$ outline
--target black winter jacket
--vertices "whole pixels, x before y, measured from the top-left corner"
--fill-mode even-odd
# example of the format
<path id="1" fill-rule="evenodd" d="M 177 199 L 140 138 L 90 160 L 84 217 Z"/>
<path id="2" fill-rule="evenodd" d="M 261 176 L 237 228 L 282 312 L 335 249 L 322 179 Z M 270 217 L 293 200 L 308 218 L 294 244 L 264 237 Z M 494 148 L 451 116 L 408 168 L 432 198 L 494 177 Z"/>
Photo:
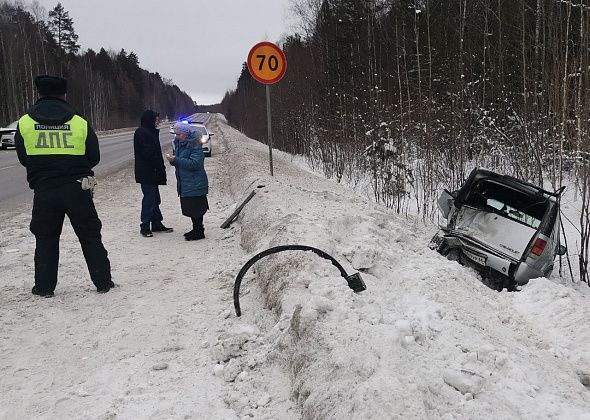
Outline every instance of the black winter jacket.
<path id="1" fill-rule="evenodd" d="M 86 143 L 86 152 L 84 156 L 62 155 L 41 155 L 27 156 L 23 139 L 18 128 L 15 135 L 15 144 L 19 161 L 27 169 L 27 178 L 30 188 L 36 191 L 48 189 L 68 183 L 74 182 L 82 177 L 94 175 L 92 168 L 100 162 L 100 154 L 98 140 L 93 128 L 88 124 Z M 29 116 L 40 124 L 49 125 L 59 125 L 68 121 L 77 113 L 69 103 L 58 98 L 52 97 L 42 97 L 27 112 Z"/>
<path id="2" fill-rule="evenodd" d="M 166 171 L 162 154 L 162 151 L 159 139 L 159 131 L 155 126 L 155 122 L 157 114 L 154 111 L 148 110 L 143 113 L 141 120 L 141 126 L 135 131 L 134 138 L 135 174 L 136 183 L 159 185 L 166 185 Z"/>

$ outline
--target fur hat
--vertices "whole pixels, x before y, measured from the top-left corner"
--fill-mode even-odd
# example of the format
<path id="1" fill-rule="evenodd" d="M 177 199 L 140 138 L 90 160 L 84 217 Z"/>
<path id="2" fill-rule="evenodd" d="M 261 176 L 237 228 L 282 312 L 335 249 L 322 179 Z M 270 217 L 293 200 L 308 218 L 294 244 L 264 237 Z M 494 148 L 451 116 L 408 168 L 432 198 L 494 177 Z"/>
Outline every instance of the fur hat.
<path id="1" fill-rule="evenodd" d="M 67 93 L 67 80 L 64 78 L 59 76 L 45 75 L 40 75 L 34 78 L 34 83 L 38 91 L 41 96 L 61 96 Z"/>

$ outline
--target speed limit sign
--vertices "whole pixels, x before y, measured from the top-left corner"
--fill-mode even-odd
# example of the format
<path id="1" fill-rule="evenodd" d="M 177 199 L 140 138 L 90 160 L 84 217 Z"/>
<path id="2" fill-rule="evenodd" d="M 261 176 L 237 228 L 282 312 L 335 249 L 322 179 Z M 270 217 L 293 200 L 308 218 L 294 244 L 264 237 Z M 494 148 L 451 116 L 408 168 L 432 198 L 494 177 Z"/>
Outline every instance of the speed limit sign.
<path id="1" fill-rule="evenodd" d="M 270 89 L 270 85 L 274 84 L 281 80 L 285 74 L 287 65 L 285 56 L 281 49 L 275 44 L 268 42 L 260 42 L 253 46 L 248 54 L 247 65 L 251 76 L 260 83 L 265 84 L 266 96 L 267 120 L 270 173 L 273 177 L 272 140 L 271 109 Z"/>
<path id="2" fill-rule="evenodd" d="M 249 71 L 253 78 L 259 82 L 267 85 L 276 83 L 282 79 L 285 74 L 287 65 L 285 56 L 281 49 L 276 45 L 270 42 L 260 42 L 251 49 L 248 55 L 247 63 Z"/>

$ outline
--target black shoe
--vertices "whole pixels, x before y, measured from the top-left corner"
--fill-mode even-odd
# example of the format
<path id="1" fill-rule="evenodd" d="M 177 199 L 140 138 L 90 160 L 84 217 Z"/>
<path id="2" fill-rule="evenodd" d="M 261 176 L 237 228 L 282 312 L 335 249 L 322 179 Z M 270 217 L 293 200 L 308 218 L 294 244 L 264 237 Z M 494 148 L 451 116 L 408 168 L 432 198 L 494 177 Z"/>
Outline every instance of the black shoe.
<path id="1" fill-rule="evenodd" d="M 184 233 L 184 237 L 186 238 L 186 237 L 191 235 L 194 234 L 194 230 L 191 230 L 191 231 Z"/>
<path id="2" fill-rule="evenodd" d="M 54 296 L 54 292 L 50 291 L 46 292 L 40 291 L 38 291 L 35 285 L 32 289 L 32 294 L 36 295 L 41 297 L 50 298 Z"/>
<path id="3" fill-rule="evenodd" d="M 97 288 L 97 292 L 100 294 L 102 294 L 106 293 L 111 289 L 115 287 L 119 287 L 114 282 L 110 281 L 111 282 L 107 285 L 106 286 Z"/>
<path id="4" fill-rule="evenodd" d="M 198 232 L 192 231 L 186 234 L 185 235 L 185 239 L 188 241 L 198 240 L 206 238 L 205 237 L 204 232 Z"/>
<path id="5" fill-rule="evenodd" d="M 166 226 L 160 223 L 161 224 L 155 224 L 157 225 L 152 224 L 152 232 L 162 232 L 166 233 L 173 232 L 173 228 L 166 227 Z"/>
<path id="6" fill-rule="evenodd" d="M 151 230 L 141 229 L 140 232 L 142 236 L 147 237 L 153 237 L 153 234 Z"/>

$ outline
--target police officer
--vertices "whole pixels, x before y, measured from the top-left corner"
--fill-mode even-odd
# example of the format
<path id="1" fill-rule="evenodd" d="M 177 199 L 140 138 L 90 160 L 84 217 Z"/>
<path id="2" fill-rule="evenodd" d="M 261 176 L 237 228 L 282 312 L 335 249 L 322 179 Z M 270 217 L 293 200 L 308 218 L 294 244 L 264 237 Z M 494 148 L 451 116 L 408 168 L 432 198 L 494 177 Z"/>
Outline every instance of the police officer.
<path id="1" fill-rule="evenodd" d="M 115 286 L 111 279 L 110 263 L 101 238 L 101 224 L 92 199 L 94 180 L 92 168 L 99 163 L 100 155 L 97 136 L 88 122 L 84 119 L 66 102 L 67 80 L 58 76 L 42 75 L 34 79 L 40 98 L 19 121 L 15 137 L 16 146 L 19 162 L 26 167 L 29 186 L 35 191 L 30 229 L 36 238 L 35 263 L 35 285 L 32 290 L 33 295 L 53 297 L 57 281 L 59 253 L 59 242 L 65 214 L 67 215 L 80 242 L 91 278 L 99 293 L 105 293 Z"/>

